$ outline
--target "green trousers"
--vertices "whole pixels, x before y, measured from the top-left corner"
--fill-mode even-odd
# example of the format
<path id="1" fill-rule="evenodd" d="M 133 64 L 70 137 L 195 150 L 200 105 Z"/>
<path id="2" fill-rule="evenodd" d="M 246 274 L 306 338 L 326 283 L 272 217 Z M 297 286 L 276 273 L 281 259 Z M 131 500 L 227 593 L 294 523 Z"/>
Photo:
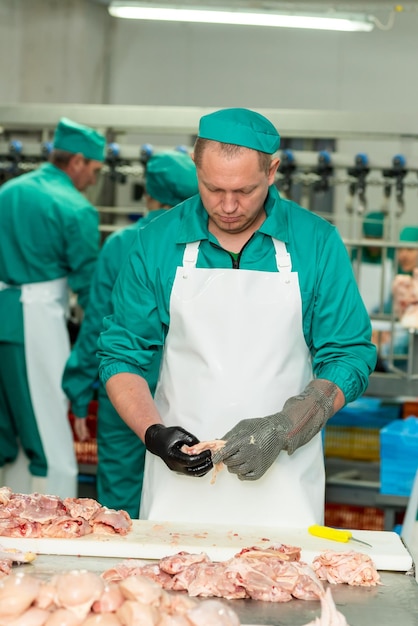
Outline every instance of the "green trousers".
<path id="1" fill-rule="evenodd" d="M 19 441 L 29 460 L 29 470 L 33 476 L 47 476 L 47 462 L 44 452 L 31 400 L 26 370 L 24 347 L 23 343 L 9 343 L 0 341 L 0 467 L 15 460 L 19 449 Z"/>

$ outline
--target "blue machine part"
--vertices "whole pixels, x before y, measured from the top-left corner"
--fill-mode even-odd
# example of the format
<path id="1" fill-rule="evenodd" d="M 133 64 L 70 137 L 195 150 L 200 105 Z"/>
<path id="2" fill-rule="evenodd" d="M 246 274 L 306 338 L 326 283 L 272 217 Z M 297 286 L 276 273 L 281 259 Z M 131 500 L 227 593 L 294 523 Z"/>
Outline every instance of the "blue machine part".
<path id="1" fill-rule="evenodd" d="M 23 145 L 21 141 L 19 140 L 14 140 L 10 141 L 9 146 L 10 153 L 15 155 L 19 155 L 22 153 L 23 149 Z"/>
<path id="2" fill-rule="evenodd" d="M 51 152 L 53 148 L 53 143 L 51 142 L 43 142 L 41 146 L 41 154 L 45 156 L 48 156 Z"/>
<path id="3" fill-rule="evenodd" d="M 369 160 L 367 154 L 363 153 L 358 153 L 355 157 L 355 164 L 358 166 L 367 167 L 369 163 Z"/>
<path id="4" fill-rule="evenodd" d="M 108 157 L 114 158 L 118 158 L 120 155 L 120 147 L 118 143 L 112 142 L 107 145 L 107 153 Z"/>
<path id="5" fill-rule="evenodd" d="M 287 164 L 292 164 L 295 162 L 295 158 L 293 153 L 291 149 L 286 149 L 282 151 L 281 155 L 281 159 L 282 163 L 284 162 Z"/>
<path id="6" fill-rule="evenodd" d="M 184 145 L 179 145 L 175 147 L 175 151 L 177 151 L 182 153 L 187 154 L 189 153 L 189 149 Z"/>
<path id="7" fill-rule="evenodd" d="M 323 150 L 318 153 L 318 163 L 322 165 L 327 165 L 327 166 L 331 165 L 331 156 L 329 152 L 325 150 Z"/>
<path id="8" fill-rule="evenodd" d="M 140 161 L 145 164 L 150 158 L 153 154 L 154 153 L 154 149 L 152 145 L 147 143 L 141 146 L 140 151 Z"/>
<path id="9" fill-rule="evenodd" d="M 403 155 L 399 154 L 393 157 L 392 162 L 393 166 L 398 169 L 404 169 L 406 166 L 406 159 Z"/>

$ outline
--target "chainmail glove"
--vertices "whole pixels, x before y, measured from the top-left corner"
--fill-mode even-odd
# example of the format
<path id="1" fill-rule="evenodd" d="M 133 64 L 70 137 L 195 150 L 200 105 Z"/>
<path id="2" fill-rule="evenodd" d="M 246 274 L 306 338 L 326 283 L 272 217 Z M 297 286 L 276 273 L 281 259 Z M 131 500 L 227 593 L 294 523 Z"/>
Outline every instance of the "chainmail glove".
<path id="1" fill-rule="evenodd" d="M 290 455 L 297 449 L 308 442 L 320 431 L 327 421 L 334 413 L 334 401 L 339 388 L 332 382 L 322 379 L 317 379 L 308 384 L 302 393 L 287 400 L 281 412 L 260 418 L 253 418 L 242 420 L 221 438 L 227 441 L 225 446 L 213 455 L 213 464 L 223 462 L 231 473 L 237 474 L 240 480 L 257 480 L 267 471 L 282 450 L 287 451 Z"/>
<path id="2" fill-rule="evenodd" d="M 198 454 L 187 454 L 181 450 L 182 446 L 192 446 L 200 442 L 194 435 L 180 427 L 167 427 L 162 424 L 153 424 L 146 429 L 145 436 L 145 443 L 147 450 L 160 457 L 171 470 L 185 475 L 201 477 L 205 475 L 213 466 L 210 450 L 206 450 Z"/>

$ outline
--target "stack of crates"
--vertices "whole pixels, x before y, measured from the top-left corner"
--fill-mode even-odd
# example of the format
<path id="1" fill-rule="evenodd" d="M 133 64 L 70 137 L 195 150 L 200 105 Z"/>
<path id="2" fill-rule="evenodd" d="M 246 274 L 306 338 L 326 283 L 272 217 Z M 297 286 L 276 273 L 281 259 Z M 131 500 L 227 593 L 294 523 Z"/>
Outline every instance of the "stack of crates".
<path id="1" fill-rule="evenodd" d="M 380 462 L 380 433 L 383 428 L 395 420 L 401 421 L 401 408 L 399 404 L 387 404 L 376 398 L 361 397 L 348 405 L 335 414 L 328 422 L 323 432 L 324 452 L 326 457 L 332 457 L 357 462 Z M 330 526 L 353 529 L 384 530 L 384 510 L 373 507 L 358 506 L 336 503 L 326 503 L 325 512 L 325 523 Z"/>
<path id="2" fill-rule="evenodd" d="M 362 397 L 350 403 L 334 415 L 328 422 L 324 430 L 324 449 L 326 457 L 335 457 L 349 460 L 366 461 L 380 461 L 380 430 L 391 422 L 400 418 L 401 409 L 399 405 L 386 404 L 378 398 Z"/>

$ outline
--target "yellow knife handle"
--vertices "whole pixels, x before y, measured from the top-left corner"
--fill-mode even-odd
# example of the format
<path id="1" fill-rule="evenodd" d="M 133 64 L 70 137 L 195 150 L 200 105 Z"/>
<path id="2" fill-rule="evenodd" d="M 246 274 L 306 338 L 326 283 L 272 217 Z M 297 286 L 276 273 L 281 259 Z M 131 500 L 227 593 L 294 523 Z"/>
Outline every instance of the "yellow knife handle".
<path id="1" fill-rule="evenodd" d="M 308 532 L 312 535 L 319 537 L 325 538 L 331 540 L 344 543 L 348 542 L 352 538 L 352 533 L 347 530 L 341 530 L 332 528 L 325 526 L 313 525 L 308 528 Z"/>

